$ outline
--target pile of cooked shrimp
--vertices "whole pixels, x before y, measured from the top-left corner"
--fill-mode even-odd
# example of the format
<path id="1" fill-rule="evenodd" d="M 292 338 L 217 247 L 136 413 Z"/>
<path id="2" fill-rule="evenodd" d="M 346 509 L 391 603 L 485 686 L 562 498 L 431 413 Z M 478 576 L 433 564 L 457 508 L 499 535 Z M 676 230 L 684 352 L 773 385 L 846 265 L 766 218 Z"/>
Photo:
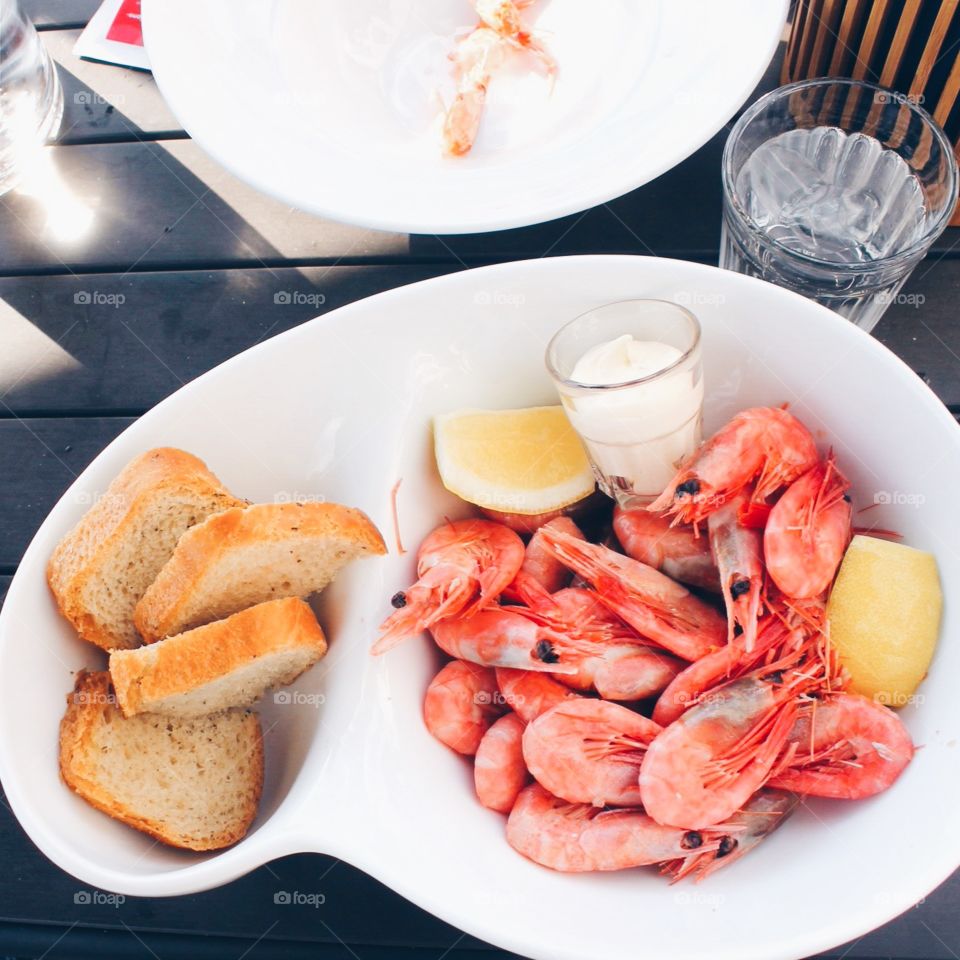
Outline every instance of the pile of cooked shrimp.
<path id="1" fill-rule="evenodd" d="M 744 410 L 697 450 L 653 504 L 613 513 L 612 533 L 620 549 L 589 541 L 569 516 L 539 526 L 526 545 L 511 528 L 483 518 L 449 522 L 432 532 L 418 549 L 418 582 L 393 597 L 394 613 L 383 623 L 375 654 L 427 629 L 442 652 L 452 657 L 429 685 L 424 702 L 425 725 L 439 741 L 474 759 L 476 793 L 483 806 L 507 814 L 507 842 L 530 860 L 559 871 L 614 870 L 654 864 L 675 880 L 693 873 L 700 879 L 751 850 L 789 816 L 803 795 L 848 799 L 871 796 L 892 785 L 914 754 L 910 736 L 895 713 L 874 701 L 845 691 L 845 676 L 830 645 L 825 601 L 851 536 L 852 515 L 847 482 L 831 454 L 821 459 L 809 430 L 786 409 L 756 408 Z"/>

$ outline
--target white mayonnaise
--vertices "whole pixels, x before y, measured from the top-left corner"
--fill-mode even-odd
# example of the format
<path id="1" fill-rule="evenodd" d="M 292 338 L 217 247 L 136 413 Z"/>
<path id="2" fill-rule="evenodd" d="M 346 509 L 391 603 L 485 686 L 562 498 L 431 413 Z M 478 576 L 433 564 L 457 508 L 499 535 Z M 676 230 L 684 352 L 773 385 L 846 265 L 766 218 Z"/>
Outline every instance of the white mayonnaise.
<path id="1" fill-rule="evenodd" d="M 594 389 L 566 395 L 562 398 L 570 420 L 583 440 L 597 469 L 617 488 L 629 488 L 640 497 L 654 497 L 660 493 L 672 477 L 679 462 L 692 452 L 701 441 L 701 412 L 704 386 L 697 367 L 666 372 L 646 382 L 631 383 L 664 371 L 683 357 L 679 349 L 663 342 L 637 340 L 627 334 L 589 348 L 576 363 L 569 379 Z"/>

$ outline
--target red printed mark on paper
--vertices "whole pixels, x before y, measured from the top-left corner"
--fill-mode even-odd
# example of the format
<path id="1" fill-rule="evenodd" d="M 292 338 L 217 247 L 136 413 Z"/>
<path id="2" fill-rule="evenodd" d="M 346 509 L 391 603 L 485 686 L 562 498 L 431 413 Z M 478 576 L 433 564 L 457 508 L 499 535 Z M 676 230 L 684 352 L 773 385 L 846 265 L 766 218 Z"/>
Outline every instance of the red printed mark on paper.
<path id="1" fill-rule="evenodd" d="M 109 40 L 136 46 L 143 46 L 143 42 L 141 26 L 141 0 L 123 0 L 121 5 L 106 35 Z"/>

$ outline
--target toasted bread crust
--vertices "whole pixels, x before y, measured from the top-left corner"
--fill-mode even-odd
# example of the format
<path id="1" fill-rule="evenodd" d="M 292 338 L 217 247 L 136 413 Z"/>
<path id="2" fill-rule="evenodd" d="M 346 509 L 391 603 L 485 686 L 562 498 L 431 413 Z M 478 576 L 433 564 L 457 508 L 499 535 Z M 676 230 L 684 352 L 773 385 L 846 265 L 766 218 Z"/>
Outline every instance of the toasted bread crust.
<path id="1" fill-rule="evenodd" d="M 47 565 L 47 580 L 60 610 L 73 625 L 82 638 L 107 650 L 131 646 L 126 638 L 114 635 L 84 604 L 84 591 L 87 585 L 129 531 L 133 518 L 147 511 L 159 491 L 172 488 L 219 502 L 216 509 L 228 509 L 246 503 L 232 496 L 202 461 L 187 452 L 173 448 L 158 448 L 148 451 L 131 461 L 109 486 L 104 496 L 98 500 L 56 547 Z"/>
<path id="2" fill-rule="evenodd" d="M 255 817 L 262 791 L 264 767 L 262 733 L 257 715 L 253 713 L 244 713 L 244 722 L 250 735 L 253 754 L 250 759 L 259 774 L 241 820 L 210 836 L 199 838 L 177 834 L 161 821 L 143 816 L 118 800 L 98 781 L 96 735 L 105 722 L 124 723 L 121 711 L 116 707 L 108 673 L 81 671 L 77 676 L 74 690 L 67 697 L 67 709 L 60 726 L 60 770 L 63 781 L 86 802 L 110 816 L 168 845 L 197 851 L 219 849 L 233 844 L 244 837 Z"/>
<path id="3" fill-rule="evenodd" d="M 337 504 L 312 502 L 263 504 L 230 509 L 209 517 L 189 530 L 180 538 L 174 553 L 136 607 L 134 614 L 135 625 L 146 642 L 151 643 L 177 632 L 184 623 L 182 612 L 198 590 L 202 590 L 205 574 L 217 559 L 232 548 L 287 540 L 295 536 L 308 540 L 313 538 L 336 537 L 352 542 L 361 554 L 386 554 L 385 544 L 377 528 L 361 510 Z"/>
<path id="4" fill-rule="evenodd" d="M 300 650 L 307 652 L 314 663 L 326 653 L 327 645 L 323 632 L 310 606 L 299 598 L 286 598 L 256 605 L 222 620 L 196 628 L 140 649 L 115 651 L 111 654 L 109 668 L 118 703 L 126 717 L 148 710 L 159 701 L 200 688 L 250 665 L 259 659 L 285 651 Z"/>

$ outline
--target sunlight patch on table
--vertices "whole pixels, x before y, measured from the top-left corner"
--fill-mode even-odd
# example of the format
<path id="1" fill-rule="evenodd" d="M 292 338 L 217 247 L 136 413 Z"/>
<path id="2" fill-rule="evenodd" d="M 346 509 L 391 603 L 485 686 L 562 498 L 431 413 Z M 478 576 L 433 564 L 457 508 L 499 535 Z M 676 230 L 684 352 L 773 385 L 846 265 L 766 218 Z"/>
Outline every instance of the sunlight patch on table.
<path id="1" fill-rule="evenodd" d="M 94 210 L 67 183 L 56 164 L 53 151 L 47 148 L 38 151 L 28 166 L 16 191 L 21 195 L 29 198 L 42 209 L 44 217 L 44 236 L 64 244 L 76 242 L 87 236 L 94 222 Z"/>
<path id="2" fill-rule="evenodd" d="M 53 379 L 82 369 L 84 365 L 47 334 L 41 330 L 6 301 L 0 299 L 0 326 L 3 330 L 3 348 L 0 352 L 0 400 L 8 400 L 14 390 L 21 390 L 35 383 Z"/>

